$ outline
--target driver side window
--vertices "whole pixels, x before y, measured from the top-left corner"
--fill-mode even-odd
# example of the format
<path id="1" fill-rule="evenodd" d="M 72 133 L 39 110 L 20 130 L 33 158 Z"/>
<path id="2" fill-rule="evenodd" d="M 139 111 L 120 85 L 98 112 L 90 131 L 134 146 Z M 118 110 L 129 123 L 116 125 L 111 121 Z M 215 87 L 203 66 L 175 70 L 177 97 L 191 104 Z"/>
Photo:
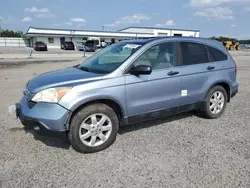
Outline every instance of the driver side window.
<path id="1" fill-rule="evenodd" d="M 152 47 L 147 50 L 134 62 L 134 66 L 143 65 L 151 66 L 152 68 L 152 70 L 157 70 L 169 68 L 176 66 L 177 56 L 176 43 L 174 42 L 167 42 L 159 44 L 158 44 Z"/>

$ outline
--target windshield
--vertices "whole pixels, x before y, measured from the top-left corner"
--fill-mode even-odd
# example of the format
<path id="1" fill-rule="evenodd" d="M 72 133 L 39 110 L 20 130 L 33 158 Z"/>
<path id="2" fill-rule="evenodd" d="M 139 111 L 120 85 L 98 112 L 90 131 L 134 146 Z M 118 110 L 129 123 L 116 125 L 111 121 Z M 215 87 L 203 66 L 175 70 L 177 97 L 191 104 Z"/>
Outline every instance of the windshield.
<path id="1" fill-rule="evenodd" d="M 37 42 L 35 43 L 39 45 L 41 44 L 45 44 L 45 43 L 41 41 L 39 41 Z"/>
<path id="2" fill-rule="evenodd" d="M 66 45 L 73 45 L 73 42 L 65 42 Z"/>
<path id="3" fill-rule="evenodd" d="M 83 62 L 78 68 L 87 71 L 97 73 L 108 73 L 112 72 L 116 69 L 128 58 L 142 46 L 144 44 L 133 42 L 134 43 L 128 42 L 120 42 L 122 43 L 117 43 L 107 47 Z"/>
<path id="4" fill-rule="evenodd" d="M 85 45 L 90 46 L 94 46 L 95 42 L 93 41 L 87 41 L 85 44 Z"/>

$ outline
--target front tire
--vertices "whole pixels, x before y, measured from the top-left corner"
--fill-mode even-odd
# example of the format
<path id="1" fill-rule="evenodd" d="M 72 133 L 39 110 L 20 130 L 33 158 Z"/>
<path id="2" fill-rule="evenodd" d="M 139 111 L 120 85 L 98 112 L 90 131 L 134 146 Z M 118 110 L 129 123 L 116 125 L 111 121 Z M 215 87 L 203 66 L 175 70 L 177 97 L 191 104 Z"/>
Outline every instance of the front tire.
<path id="1" fill-rule="evenodd" d="M 221 86 L 216 86 L 209 90 L 209 91 L 207 94 L 202 111 L 203 118 L 204 117 L 210 119 L 215 119 L 220 117 L 224 112 L 226 108 L 228 99 L 227 93 L 225 89 Z"/>
<path id="2" fill-rule="evenodd" d="M 117 134 L 119 125 L 119 121 L 117 116 L 113 109 L 106 105 L 101 103 L 93 104 L 85 107 L 77 112 L 72 119 L 70 125 L 70 129 L 68 137 L 71 144 L 74 149 L 82 153 L 91 153 L 100 151 L 105 149 L 112 145 L 116 139 Z"/>

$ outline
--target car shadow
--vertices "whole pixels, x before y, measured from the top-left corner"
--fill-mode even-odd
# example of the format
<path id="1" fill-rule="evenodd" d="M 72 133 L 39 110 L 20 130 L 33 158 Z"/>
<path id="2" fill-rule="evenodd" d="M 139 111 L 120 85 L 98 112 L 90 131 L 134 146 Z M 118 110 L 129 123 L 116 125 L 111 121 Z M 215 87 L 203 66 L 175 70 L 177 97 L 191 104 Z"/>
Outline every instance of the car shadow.
<path id="1" fill-rule="evenodd" d="M 46 133 L 48 132 L 38 131 L 38 132 L 33 129 L 34 128 L 27 127 L 25 127 L 23 128 L 25 132 L 32 134 L 34 139 L 38 141 L 40 141 L 44 144 L 50 147 L 54 147 L 64 149 L 68 149 L 70 148 L 70 144 L 67 137 L 66 133 L 57 134 L 57 135 Z"/>
<path id="2" fill-rule="evenodd" d="M 12 129 L 9 131 L 14 131 L 12 132 L 23 130 L 27 133 L 32 134 L 34 139 L 41 142 L 46 145 L 50 147 L 60 148 L 62 149 L 66 149 L 68 150 L 71 146 L 66 133 L 57 134 L 45 132 L 41 131 L 37 131 L 30 127 L 24 127 L 20 128 L 20 127 L 15 128 L 17 127 L 11 128 Z M 185 118 L 195 116 L 199 117 L 196 111 L 192 112 L 188 112 L 176 115 L 169 116 L 158 119 L 151 120 L 139 123 L 123 126 L 119 128 L 118 134 L 122 135 L 131 132 L 136 131 L 154 126 L 162 125 L 162 124 L 171 122 Z"/>
<path id="3" fill-rule="evenodd" d="M 118 133 L 122 135 L 123 134 L 130 132 L 137 131 L 141 129 L 149 128 L 149 127 L 161 125 L 165 123 L 173 122 L 174 121 L 186 118 L 193 116 L 195 116 L 199 117 L 199 114 L 195 111 L 190 111 L 192 112 L 187 112 L 180 114 L 169 116 L 158 119 L 151 120 L 139 123 L 127 125 L 120 127 Z"/>

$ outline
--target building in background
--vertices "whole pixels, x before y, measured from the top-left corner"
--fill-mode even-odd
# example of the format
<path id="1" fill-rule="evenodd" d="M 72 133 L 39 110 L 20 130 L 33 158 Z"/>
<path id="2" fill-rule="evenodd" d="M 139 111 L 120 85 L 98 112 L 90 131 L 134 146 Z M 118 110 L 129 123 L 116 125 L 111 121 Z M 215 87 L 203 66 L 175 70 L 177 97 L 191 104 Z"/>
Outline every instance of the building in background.
<path id="1" fill-rule="evenodd" d="M 137 33 L 144 33 L 151 34 L 155 37 L 172 36 L 177 36 L 194 37 L 199 37 L 200 33 L 200 31 L 198 30 L 193 30 L 175 29 L 162 28 L 146 27 L 129 27 L 122 29 L 117 32 Z"/>
<path id="2" fill-rule="evenodd" d="M 78 42 L 82 42 L 88 40 L 95 40 L 97 47 L 100 47 L 101 42 L 111 43 L 113 41 L 117 42 L 123 40 L 129 39 L 146 38 L 156 37 L 169 36 L 180 36 L 195 37 L 199 37 L 201 31 L 197 30 L 171 29 L 164 28 L 142 27 L 130 27 L 122 29 L 118 31 L 104 31 L 82 30 L 56 29 L 55 29 L 30 27 L 25 35 L 30 38 L 30 45 L 32 46 L 37 41 L 43 41 L 47 44 L 48 48 L 61 48 L 62 44 L 66 41 L 71 41 L 75 44 Z"/>

